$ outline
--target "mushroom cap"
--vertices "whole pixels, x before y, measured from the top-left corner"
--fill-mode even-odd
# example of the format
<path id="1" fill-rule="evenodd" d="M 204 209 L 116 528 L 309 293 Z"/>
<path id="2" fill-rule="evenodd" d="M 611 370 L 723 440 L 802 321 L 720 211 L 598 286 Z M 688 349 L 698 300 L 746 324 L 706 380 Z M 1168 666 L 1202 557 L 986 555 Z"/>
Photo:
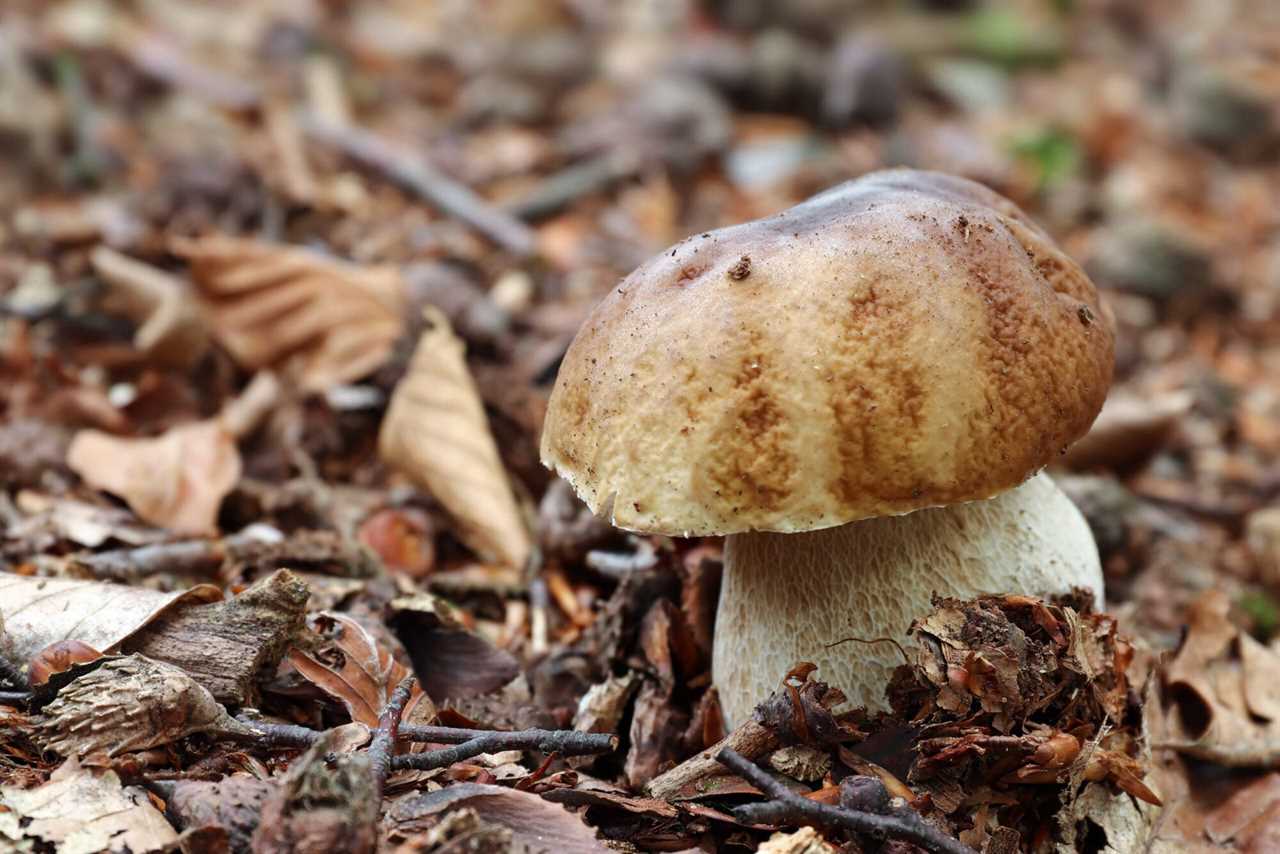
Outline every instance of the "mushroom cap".
<path id="1" fill-rule="evenodd" d="M 609 514 L 618 528 L 686 536 L 762 531 L 795 532 L 991 497 L 1023 482 L 1086 431 L 1101 407 L 1111 379 L 1114 345 L 1111 324 L 1088 277 L 1013 203 L 975 182 L 938 173 L 890 169 L 844 183 L 774 216 L 686 239 L 638 267 L 593 310 L 564 357 L 545 419 L 541 460 L 570 482 L 593 512 Z"/>

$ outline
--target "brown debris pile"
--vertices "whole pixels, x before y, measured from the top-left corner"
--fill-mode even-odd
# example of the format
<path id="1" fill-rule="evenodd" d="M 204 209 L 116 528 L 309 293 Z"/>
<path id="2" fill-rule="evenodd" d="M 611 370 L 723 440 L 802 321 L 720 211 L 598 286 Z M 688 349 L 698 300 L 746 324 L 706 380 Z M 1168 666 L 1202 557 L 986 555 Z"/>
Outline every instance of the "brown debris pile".
<path id="1" fill-rule="evenodd" d="M 915 754 L 905 780 L 919 804 L 972 827 L 961 837 L 978 844 L 1012 827 L 1026 840 L 1065 830 L 1056 826 L 1087 787 L 1099 782 L 1155 807 L 1162 801 L 1144 780 L 1147 748 L 1142 719 L 1145 668 L 1135 661 L 1134 643 L 1120 632 L 1114 617 L 1093 612 L 1088 594 L 1050 603 L 1026 596 L 991 596 L 969 601 L 936 599 L 935 610 L 912 626 L 917 645 L 914 662 L 899 668 L 888 690 L 895 716 L 907 725 Z"/>

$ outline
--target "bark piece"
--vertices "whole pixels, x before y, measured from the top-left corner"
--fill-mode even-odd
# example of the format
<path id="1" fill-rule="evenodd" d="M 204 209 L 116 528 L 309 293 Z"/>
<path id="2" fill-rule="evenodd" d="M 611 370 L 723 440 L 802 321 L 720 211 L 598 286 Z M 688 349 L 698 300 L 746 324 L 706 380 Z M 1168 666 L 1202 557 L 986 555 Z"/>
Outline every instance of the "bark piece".
<path id="1" fill-rule="evenodd" d="M 263 804 L 261 820 L 252 840 L 252 850 L 258 854 L 325 854 L 335 851 L 369 854 L 376 849 L 379 801 L 375 794 L 369 758 L 365 753 L 335 753 L 335 735 L 326 733 L 291 766 L 278 790 Z"/>
<path id="2" fill-rule="evenodd" d="M 122 651 L 140 654 L 178 666 L 207 689 L 218 701 L 231 706 L 256 705 L 258 694 L 255 683 L 259 676 L 270 674 L 279 662 L 290 643 L 304 626 L 309 591 L 305 581 L 288 570 L 280 570 L 261 580 L 231 600 L 177 610 L 154 621 L 122 645 Z"/>
<path id="3" fill-rule="evenodd" d="M 224 829 L 227 834 L 228 850 L 234 854 L 243 854 L 251 850 L 251 840 L 260 820 L 263 804 L 276 788 L 272 782 L 247 777 L 230 777 L 217 782 L 185 780 L 178 781 L 167 798 L 167 814 L 181 830 L 186 830 L 214 826 Z"/>
<path id="4" fill-rule="evenodd" d="M 753 720 L 749 720 L 734 730 L 723 740 L 651 780 L 645 788 L 646 793 L 656 798 L 669 799 L 691 784 L 706 777 L 722 773 L 722 767 L 716 758 L 724 748 L 731 748 L 746 758 L 753 760 L 780 747 L 780 740 L 774 731 Z"/>

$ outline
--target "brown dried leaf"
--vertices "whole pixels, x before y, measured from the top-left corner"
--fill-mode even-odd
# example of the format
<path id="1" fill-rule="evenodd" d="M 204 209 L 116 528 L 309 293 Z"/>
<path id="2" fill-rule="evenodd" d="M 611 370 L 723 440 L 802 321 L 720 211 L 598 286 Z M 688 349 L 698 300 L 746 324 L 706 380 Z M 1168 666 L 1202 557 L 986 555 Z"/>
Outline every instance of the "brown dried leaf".
<path id="1" fill-rule="evenodd" d="M 830 845 L 811 827 L 805 827 L 792 833 L 777 832 L 757 848 L 757 854 L 835 854 L 836 849 Z"/>
<path id="2" fill-rule="evenodd" d="M 33 738 L 41 747 L 66 756 L 111 756 L 168 744 L 193 733 L 213 730 L 250 732 L 233 719 L 207 691 L 178 668 L 137 655 L 100 659 L 101 664 L 63 687 L 36 719 Z"/>
<path id="3" fill-rule="evenodd" d="M 215 534 L 217 515 L 223 499 L 240 479 L 241 461 L 233 437 L 215 420 L 177 426 L 157 438 L 119 438 L 92 429 L 77 433 L 68 452 L 67 465 L 89 485 L 123 498 L 141 519 L 183 534 Z"/>
<path id="4" fill-rule="evenodd" d="M 390 606 L 396 613 L 389 622 L 404 644 L 425 691 L 435 700 L 472 697 L 489 693 L 507 684 L 520 673 L 520 664 L 512 655 L 466 627 L 458 613 L 445 600 L 427 593 L 394 599 Z"/>
<path id="5" fill-rule="evenodd" d="M 289 661 L 303 677 L 342 703 L 353 720 L 374 729 L 378 726 L 382 710 L 394 689 L 410 672 L 362 626 L 346 615 L 326 612 L 313 616 L 312 628 L 327 638 L 331 645 L 314 655 L 295 648 L 289 652 Z M 416 683 L 404 713 L 405 720 L 419 721 L 433 713 L 430 700 Z"/>
<path id="6" fill-rule="evenodd" d="M 1180 420 L 1192 408 L 1193 396 L 1186 391 L 1175 391 L 1153 396 L 1138 396 L 1132 393 L 1114 392 L 1109 396 L 1089 432 L 1070 447 L 1064 454 L 1063 463 L 1071 468 L 1082 469 L 1099 467 L 1114 468 L 1126 466 L 1150 457 L 1170 438 Z"/>
<path id="7" fill-rule="evenodd" d="M 192 277 L 204 295 L 206 311 L 216 338 L 246 369 L 277 367 L 305 391 L 316 392 L 363 377 L 384 364 L 402 330 L 405 305 L 404 286 L 398 271 L 390 267 L 360 267 L 298 248 L 219 236 L 177 240 L 172 251 L 190 261 Z"/>
<path id="8" fill-rule="evenodd" d="M 141 519 L 179 533 L 194 534 L 216 533 L 216 519 L 223 499 L 239 481 L 242 465 L 235 439 L 249 434 L 280 394 L 279 384 L 270 373 L 259 373 L 239 397 L 228 404 L 218 418 L 178 426 L 155 438 L 120 438 L 94 430 L 78 431 L 67 453 L 67 465 L 89 485 L 124 498 Z"/>
<path id="9" fill-rule="evenodd" d="M 218 601 L 222 591 L 211 585 L 199 585 L 184 591 L 166 593 L 142 588 L 87 581 L 28 577 L 0 573 L 0 616 L 13 644 L 14 657 L 25 662 L 53 644 L 65 640 L 78 640 L 97 650 L 110 651 L 171 607 Z"/>
<path id="10" fill-rule="evenodd" d="M 22 789 L 16 786 L 0 786 L 0 848 L 13 851 L 56 850 L 62 854 L 94 854 L 98 852 L 153 851 L 168 845 L 178 836 L 142 789 L 122 787 L 119 777 L 112 770 L 97 774 L 82 767 L 72 758 L 57 769 L 46 784 L 33 789 Z"/>
<path id="11" fill-rule="evenodd" d="M 554 851 L 558 854 L 607 854 L 610 850 L 581 819 L 558 804 L 554 804 L 528 792 L 495 786 L 471 783 L 450 785 L 438 791 L 400 801 L 390 809 L 390 819 L 398 825 L 410 825 L 430 816 L 463 807 L 473 808 L 482 820 L 511 828 L 516 843 L 537 851 Z"/>
<path id="12" fill-rule="evenodd" d="M 1255 642 L 1230 622 L 1228 615 L 1230 604 L 1224 592 L 1210 589 L 1194 603 L 1188 616 L 1189 627 L 1185 640 L 1165 671 L 1167 744 L 1187 754 L 1234 767 L 1268 767 L 1280 760 L 1280 719 L 1275 687 L 1280 680 L 1280 654 Z"/>
<path id="13" fill-rule="evenodd" d="M 523 567 L 531 550 L 530 535 L 522 519 L 486 419 L 484 408 L 464 360 L 464 347 L 440 312 L 429 308 L 427 315 L 431 328 L 422 334 L 407 374 L 394 391 L 378 441 L 382 458 L 435 496 L 459 523 L 463 540 L 478 553 L 512 567 Z"/>
<path id="14" fill-rule="evenodd" d="M 134 346 L 161 364 L 178 368 L 191 368 L 203 358 L 209 347 L 209 332 L 194 296 L 184 282 L 164 271 L 121 254 L 105 246 L 99 246 L 92 252 L 91 259 L 95 272 L 108 284 L 108 310 L 114 308 L 139 325 L 133 339 Z"/>

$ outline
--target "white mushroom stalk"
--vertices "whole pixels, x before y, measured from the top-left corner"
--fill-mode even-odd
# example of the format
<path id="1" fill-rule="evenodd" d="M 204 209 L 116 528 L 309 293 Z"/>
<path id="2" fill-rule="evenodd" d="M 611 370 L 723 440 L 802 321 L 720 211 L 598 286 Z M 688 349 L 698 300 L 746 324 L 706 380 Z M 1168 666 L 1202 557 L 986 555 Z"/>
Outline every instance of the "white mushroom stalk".
<path id="1" fill-rule="evenodd" d="M 1083 587 L 1094 591 L 1096 604 L 1101 606 L 1102 576 L 1094 539 L 1080 512 L 1044 473 L 992 499 L 916 511 L 907 515 L 869 519 L 822 530 L 792 534 L 750 532 L 730 535 L 725 541 L 725 573 L 716 625 L 713 672 L 727 721 L 737 724 L 750 717 L 754 704 L 777 688 L 781 675 L 799 661 L 818 664 L 817 677 L 844 690 L 853 705 L 886 710 L 885 688 L 894 668 L 903 662 L 898 646 L 913 620 L 930 612 L 932 595 L 966 598 L 986 593 L 1046 595 Z M 830 647 L 833 642 L 851 638 L 857 641 Z"/>

